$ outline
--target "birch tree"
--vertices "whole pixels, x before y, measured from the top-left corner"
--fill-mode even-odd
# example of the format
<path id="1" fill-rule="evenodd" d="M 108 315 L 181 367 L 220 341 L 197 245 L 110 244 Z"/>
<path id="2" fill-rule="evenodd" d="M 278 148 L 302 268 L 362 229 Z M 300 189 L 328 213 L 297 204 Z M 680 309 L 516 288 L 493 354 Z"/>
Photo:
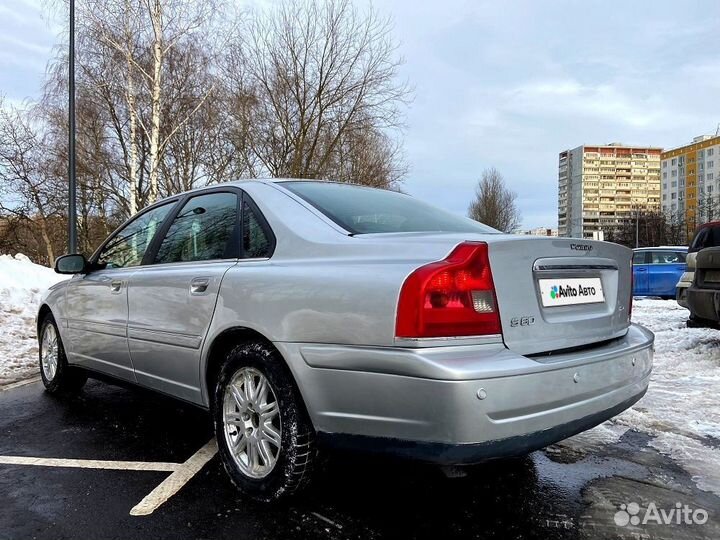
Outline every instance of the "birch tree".
<path id="1" fill-rule="evenodd" d="M 184 115 L 170 119 L 164 117 L 166 95 L 164 78 L 171 56 L 179 49 L 195 46 L 197 42 L 203 42 L 209 50 L 204 50 L 207 57 L 213 52 L 207 37 L 215 19 L 219 3 L 210 1 L 196 2 L 192 0 L 91 0 L 86 4 L 86 13 L 89 24 L 87 35 L 95 41 L 108 46 L 121 56 L 125 65 L 125 96 L 129 134 L 126 138 L 126 145 L 131 214 L 137 209 L 138 187 L 138 131 L 142 132 L 148 143 L 148 192 L 144 202 L 153 203 L 160 193 L 160 171 L 165 151 L 175 135 L 203 105 L 213 92 L 214 84 L 205 89 L 201 95 L 194 96 L 194 101 Z M 149 113 L 145 116 L 141 109 L 146 109 Z"/>

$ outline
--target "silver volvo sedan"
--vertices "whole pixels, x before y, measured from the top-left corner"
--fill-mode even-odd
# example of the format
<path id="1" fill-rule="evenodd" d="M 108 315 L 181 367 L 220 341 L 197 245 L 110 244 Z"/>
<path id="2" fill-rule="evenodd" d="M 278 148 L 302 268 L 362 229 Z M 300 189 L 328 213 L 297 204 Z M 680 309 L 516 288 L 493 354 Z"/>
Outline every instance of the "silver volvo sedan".
<path id="1" fill-rule="evenodd" d="M 653 333 L 631 322 L 631 250 L 614 244 L 584 240 L 507 235 L 395 192 L 333 182 L 286 180 L 228 183 L 171 197 L 147 208 L 117 229 L 87 261 L 82 255 L 66 255 L 56 260 L 56 271 L 75 275 L 48 291 L 38 313 L 41 376 L 48 392 L 77 392 L 89 376 L 101 374 L 152 389 L 208 409 L 212 413 L 220 455 L 231 479 L 244 494 L 267 502 L 299 490 L 311 476 L 317 446 L 327 445 L 387 453 L 447 465 L 471 464 L 498 457 L 525 454 L 599 424 L 634 404 L 646 392 L 652 367 Z"/>

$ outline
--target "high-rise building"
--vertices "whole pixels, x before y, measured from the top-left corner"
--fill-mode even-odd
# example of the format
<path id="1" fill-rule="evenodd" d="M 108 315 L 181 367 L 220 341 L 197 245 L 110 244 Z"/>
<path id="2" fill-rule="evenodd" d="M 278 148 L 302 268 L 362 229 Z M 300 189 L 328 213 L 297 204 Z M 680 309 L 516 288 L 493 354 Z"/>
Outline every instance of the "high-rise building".
<path id="1" fill-rule="evenodd" d="M 662 149 L 657 147 L 645 147 L 625 146 L 619 143 L 612 143 L 607 145 L 593 146 L 582 146 L 561 152 L 559 156 L 558 227 L 560 236 L 580 238 L 603 239 L 607 231 L 615 229 L 632 218 L 638 212 L 660 210 L 660 160 Z"/>
<path id="2" fill-rule="evenodd" d="M 690 144 L 663 152 L 661 156 L 662 163 L 661 167 L 662 175 L 661 199 L 662 209 L 667 215 L 681 223 L 685 224 L 688 237 L 692 235 L 697 225 L 720 218 L 720 136 L 703 135 L 694 138 Z"/>

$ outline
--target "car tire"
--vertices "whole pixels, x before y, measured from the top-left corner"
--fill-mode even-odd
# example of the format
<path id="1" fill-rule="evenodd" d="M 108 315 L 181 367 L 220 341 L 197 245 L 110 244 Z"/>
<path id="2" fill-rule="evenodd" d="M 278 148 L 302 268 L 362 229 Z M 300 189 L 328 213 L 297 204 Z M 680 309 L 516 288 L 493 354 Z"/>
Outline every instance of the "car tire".
<path id="1" fill-rule="evenodd" d="M 79 392 L 87 382 L 87 374 L 80 369 L 69 366 L 60 334 L 53 316 L 49 313 L 43 320 L 40 328 L 39 341 L 39 364 L 42 381 L 47 392 L 53 394 L 71 394 Z"/>
<path id="2" fill-rule="evenodd" d="M 236 346 L 227 353 L 220 370 L 212 401 L 212 413 L 220 457 L 231 480 L 241 493 L 261 502 L 277 501 L 299 491 L 308 484 L 316 458 L 315 433 L 291 373 L 277 351 L 262 342 L 248 342 Z"/>
<path id="3" fill-rule="evenodd" d="M 712 321 L 691 315 L 688 319 L 686 325 L 689 328 L 699 328 L 718 329 L 718 324 Z"/>

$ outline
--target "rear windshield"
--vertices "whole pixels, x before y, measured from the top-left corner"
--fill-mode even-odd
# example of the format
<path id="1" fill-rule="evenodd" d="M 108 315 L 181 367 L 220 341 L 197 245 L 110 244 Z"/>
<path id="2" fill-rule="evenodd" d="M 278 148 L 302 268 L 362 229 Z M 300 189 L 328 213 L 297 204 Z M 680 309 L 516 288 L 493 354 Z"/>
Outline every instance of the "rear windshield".
<path id="1" fill-rule="evenodd" d="M 689 251 L 692 253 L 708 247 L 720 247 L 720 226 L 713 226 L 709 227 L 705 227 L 700 229 L 696 235 L 692 243 Z"/>
<path id="2" fill-rule="evenodd" d="M 499 233 L 495 229 L 465 217 L 459 216 L 420 201 L 410 196 L 391 191 L 341 183 L 295 181 L 297 182 L 284 182 L 282 186 L 305 200 L 343 228 L 353 234 L 412 232 Z"/>

